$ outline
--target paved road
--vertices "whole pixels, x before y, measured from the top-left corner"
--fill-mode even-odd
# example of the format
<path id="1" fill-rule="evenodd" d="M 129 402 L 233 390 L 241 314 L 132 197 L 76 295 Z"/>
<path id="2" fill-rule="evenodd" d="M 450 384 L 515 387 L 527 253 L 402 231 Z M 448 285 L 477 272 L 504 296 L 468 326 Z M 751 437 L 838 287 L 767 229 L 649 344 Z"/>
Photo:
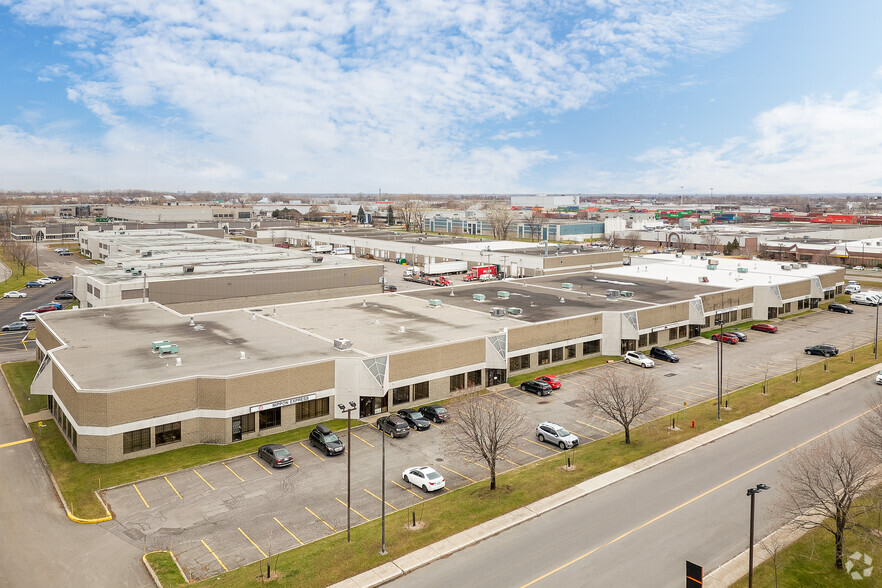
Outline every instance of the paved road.
<path id="1" fill-rule="evenodd" d="M 143 550 L 137 546 L 118 539 L 97 525 L 79 525 L 69 520 L 57 499 L 50 481 L 40 460 L 37 447 L 32 441 L 13 445 L 5 444 L 30 439 L 30 431 L 23 423 L 9 391 L 1 378 L 0 381 L 0 518 L 0 586 L 95 586 L 144 587 L 153 585 L 140 560 Z M 9 360 L 29 359 L 33 355 L 20 353 L 10 355 Z"/>
<path id="2" fill-rule="evenodd" d="M 749 502 L 745 490 L 756 483 L 768 483 L 773 489 L 757 496 L 757 538 L 765 536 L 785 522 L 775 512 L 776 489 L 781 487 L 779 468 L 785 458 L 780 455 L 865 411 L 865 399 L 876 389 L 871 377 L 853 384 L 615 484 L 392 582 L 389 586 L 451 586 L 468 577 L 469 584 L 508 587 L 596 586 L 683 587 L 685 560 L 695 561 L 709 572 L 747 548 Z M 855 422 L 843 427 L 846 431 L 853 429 Z"/>

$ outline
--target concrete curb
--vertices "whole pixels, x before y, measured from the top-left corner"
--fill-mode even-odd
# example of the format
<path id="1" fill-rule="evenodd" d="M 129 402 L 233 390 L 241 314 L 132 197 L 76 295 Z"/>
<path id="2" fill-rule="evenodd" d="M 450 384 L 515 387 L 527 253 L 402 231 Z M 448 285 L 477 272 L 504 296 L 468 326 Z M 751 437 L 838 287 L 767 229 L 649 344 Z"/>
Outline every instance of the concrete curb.
<path id="1" fill-rule="evenodd" d="M 392 561 L 332 585 L 330 588 L 374 588 L 471 545 L 493 536 L 565 504 L 679 456 L 843 387 L 879 371 L 882 364 L 878 364 L 787 400 L 783 401 L 763 410 L 631 463 L 602 474 L 575 486 L 459 533 L 448 538 L 402 556 Z M 745 552 L 730 562 L 743 556 L 745 574 L 747 565 Z M 757 550 L 754 555 L 757 562 Z M 726 585 L 721 583 L 713 586 Z"/>

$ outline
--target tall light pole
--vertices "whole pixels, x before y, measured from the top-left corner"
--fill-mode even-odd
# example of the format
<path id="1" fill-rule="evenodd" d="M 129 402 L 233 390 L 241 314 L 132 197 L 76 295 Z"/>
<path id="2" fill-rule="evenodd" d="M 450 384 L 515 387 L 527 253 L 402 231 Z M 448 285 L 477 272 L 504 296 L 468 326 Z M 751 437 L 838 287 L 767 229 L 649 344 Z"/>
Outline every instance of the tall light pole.
<path id="1" fill-rule="evenodd" d="M 720 329 L 718 339 L 717 360 L 718 366 L 717 381 L 718 385 L 717 404 L 717 420 L 721 421 L 722 390 L 723 382 L 723 329 L 724 321 L 721 315 L 718 314 L 715 323 L 720 326 Z"/>
<path id="2" fill-rule="evenodd" d="M 351 442 L 351 413 L 356 407 L 355 402 L 349 401 L 350 408 L 347 409 L 345 405 L 341 403 L 337 405 L 339 409 L 347 415 L 347 443 L 349 447 L 347 451 L 347 540 L 348 544 L 351 540 L 351 458 L 353 445 Z"/>
<path id="3" fill-rule="evenodd" d="M 382 440 L 381 478 L 381 550 L 380 555 L 386 555 L 385 540 L 385 507 L 386 503 L 385 498 L 385 442 L 386 434 L 381 427 L 376 427 L 381 434 Z"/>
<path id="4" fill-rule="evenodd" d="M 747 495 L 750 496 L 750 517 L 749 536 L 749 563 L 748 588 L 752 588 L 753 568 L 753 556 L 754 534 L 754 519 L 755 497 L 761 491 L 770 489 L 770 487 L 764 484 L 757 484 L 755 487 L 747 489 Z"/>
<path id="5" fill-rule="evenodd" d="M 878 359 L 877 351 L 878 345 L 879 316 L 879 304 L 876 304 L 876 319 L 875 324 L 874 347 L 874 360 Z"/>

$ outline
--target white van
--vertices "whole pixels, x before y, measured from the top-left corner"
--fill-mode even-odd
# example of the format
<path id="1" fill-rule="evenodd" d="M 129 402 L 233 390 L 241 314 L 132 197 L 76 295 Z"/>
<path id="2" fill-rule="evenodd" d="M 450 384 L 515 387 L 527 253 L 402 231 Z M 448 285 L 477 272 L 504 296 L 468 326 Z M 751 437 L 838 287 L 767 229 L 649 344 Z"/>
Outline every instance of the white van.
<path id="1" fill-rule="evenodd" d="M 850 296 L 850 302 L 854 304 L 859 304 L 864 305 L 875 306 L 879 305 L 879 299 L 876 294 L 866 293 L 855 293 Z"/>
<path id="2" fill-rule="evenodd" d="M 845 294 L 853 294 L 861 292 L 861 286 L 857 284 L 849 284 L 845 286 L 844 291 Z"/>

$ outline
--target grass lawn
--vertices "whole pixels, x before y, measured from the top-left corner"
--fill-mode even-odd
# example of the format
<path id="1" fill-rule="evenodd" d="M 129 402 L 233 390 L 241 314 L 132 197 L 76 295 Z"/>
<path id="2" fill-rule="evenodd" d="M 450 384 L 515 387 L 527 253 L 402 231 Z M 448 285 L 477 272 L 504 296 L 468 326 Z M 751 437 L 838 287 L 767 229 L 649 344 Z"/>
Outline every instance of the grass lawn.
<path id="1" fill-rule="evenodd" d="M 171 587 L 186 586 L 187 582 L 181 573 L 169 552 L 165 551 L 158 551 L 147 554 L 146 558 L 151 567 L 161 582 L 162 586 Z"/>
<path id="2" fill-rule="evenodd" d="M 34 422 L 31 426 L 35 439 L 40 447 L 70 510 L 77 517 L 88 519 L 106 516 L 105 508 L 95 494 L 96 490 L 132 482 L 225 459 L 229 459 L 255 452 L 260 445 L 272 443 L 289 443 L 306 439 L 313 425 L 228 445 L 197 445 L 111 464 L 90 464 L 78 462 L 54 421 L 50 421 L 41 430 Z M 335 419 L 325 423 L 333 430 L 338 431 L 346 428 L 346 419 Z M 353 425 L 363 423 L 353 420 Z"/>
<path id="3" fill-rule="evenodd" d="M 507 381 L 509 385 L 515 387 L 524 381 L 531 380 L 546 374 L 557 376 L 578 371 L 607 363 L 610 360 L 621 361 L 621 356 L 597 356 L 558 366 L 550 366 L 547 368 L 516 376 L 510 377 Z"/>
<path id="4" fill-rule="evenodd" d="M 0 288 L 3 293 L 14 290 L 26 290 L 26 283 L 46 276 L 32 266 L 28 265 L 24 276 L 20 272 L 20 268 L 7 257 L 1 256 L 0 261 L 8 267 L 12 273 L 8 279 L 4 280 Z"/>
<path id="5" fill-rule="evenodd" d="M 843 355 L 828 360 L 828 371 L 824 371 L 823 362 L 800 369 L 800 382 L 796 384 L 794 374 L 785 374 L 769 380 L 767 394 L 763 394 L 761 383 L 727 394 L 730 411 L 723 412 L 724 420 L 717 422 L 715 400 L 689 408 L 688 420 L 695 419 L 695 429 L 683 427 L 678 431 L 669 431 L 670 415 L 632 430 L 632 443 L 626 446 L 621 433 L 581 446 L 570 454 L 576 467 L 571 471 L 564 470 L 567 455 L 559 454 L 497 476 L 498 490 L 490 492 L 485 481 L 437 497 L 422 504 L 416 514 L 426 526 L 418 531 L 407 530 L 412 510 L 406 509 L 387 515 L 386 544 L 388 555 L 380 556 L 380 520 L 367 522 L 352 528 L 352 544 L 347 544 L 343 532 L 272 557 L 280 585 L 295 585 L 301 587 L 326 586 L 386 562 L 603 473 L 639 459 L 874 364 L 872 345 L 858 349 L 854 363 Z M 252 564 L 199 583 L 205 586 L 242 586 L 260 584 L 260 564 Z"/>
<path id="6" fill-rule="evenodd" d="M 47 408 L 47 397 L 42 395 L 30 395 L 30 386 L 36 374 L 39 365 L 37 361 L 3 363 L 1 366 L 15 398 L 23 414 L 31 414 Z"/>

